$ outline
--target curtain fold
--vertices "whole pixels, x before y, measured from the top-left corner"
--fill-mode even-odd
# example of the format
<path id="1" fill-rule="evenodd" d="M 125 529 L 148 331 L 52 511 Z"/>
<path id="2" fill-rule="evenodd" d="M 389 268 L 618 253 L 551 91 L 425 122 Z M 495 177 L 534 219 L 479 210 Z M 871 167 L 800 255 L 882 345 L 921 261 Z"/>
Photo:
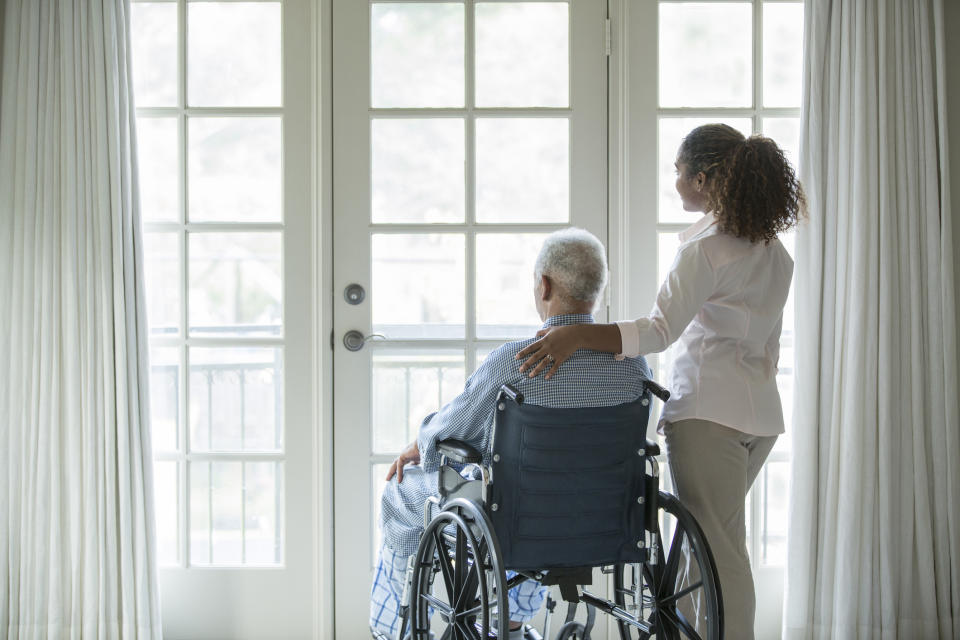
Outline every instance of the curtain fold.
<path id="1" fill-rule="evenodd" d="M 0 459 L 0 633 L 9 638 L 161 638 L 152 501 L 152 467 L 149 437 L 145 297 L 135 155 L 134 119 L 130 65 L 128 0 L 5 0 L 0 117 Z"/>
<path id="2" fill-rule="evenodd" d="M 788 563 L 784 621 L 785 638 L 960 638 L 960 417 L 952 236 L 947 149 L 942 0 L 806 0 L 805 73 L 800 171 L 808 196 L 811 219 L 798 230 L 796 294 L 797 357 Z"/>

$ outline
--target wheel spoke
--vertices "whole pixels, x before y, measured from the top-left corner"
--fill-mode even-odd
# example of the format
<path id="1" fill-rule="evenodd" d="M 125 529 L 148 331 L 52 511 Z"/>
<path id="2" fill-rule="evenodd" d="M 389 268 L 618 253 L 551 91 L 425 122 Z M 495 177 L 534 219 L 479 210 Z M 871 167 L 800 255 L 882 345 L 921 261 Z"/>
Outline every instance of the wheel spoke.
<path id="1" fill-rule="evenodd" d="M 460 610 L 466 605 L 466 600 L 473 597 L 479 582 L 479 576 L 477 572 L 476 560 L 468 569 L 466 577 L 463 586 L 458 595 L 455 605 L 456 610 Z"/>
<path id="2" fill-rule="evenodd" d="M 674 631 L 680 630 L 691 640 L 702 640 L 701 637 L 683 616 L 680 612 L 671 608 L 659 609 L 661 617 L 669 619 Z"/>
<path id="3" fill-rule="evenodd" d="M 436 546 L 436 552 L 439 557 L 439 561 L 441 572 L 448 595 L 452 603 L 455 594 L 454 585 L 454 569 L 450 563 L 449 553 L 445 543 L 437 528 L 434 528 L 433 535 Z"/>
<path id="4" fill-rule="evenodd" d="M 421 593 L 420 597 L 427 602 L 442 614 L 452 618 L 454 614 L 453 608 L 448 604 L 430 594 L 425 593 Z"/>
<path id="5" fill-rule="evenodd" d="M 458 526 L 456 537 L 455 556 L 456 562 L 454 567 L 455 571 L 455 579 L 458 590 L 462 588 L 465 580 L 466 554 L 466 539 L 463 531 Z"/>
<path id="6" fill-rule="evenodd" d="M 449 625 L 444 631 L 441 637 L 441 640 L 455 640 L 454 635 L 454 625 Z"/>
<path id="7" fill-rule="evenodd" d="M 481 640 L 480 636 L 477 632 L 474 626 L 468 622 L 464 622 L 458 621 L 457 624 L 458 629 L 460 630 L 464 638 L 471 640 Z"/>
<path id="8" fill-rule="evenodd" d="M 670 550 L 663 573 L 659 590 L 660 595 L 664 593 L 664 588 L 668 587 L 672 593 L 675 586 L 676 576 L 682 551 L 682 542 L 684 535 L 682 528 L 678 522 L 674 530 Z"/>
<path id="9" fill-rule="evenodd" d="M 477 616 L 483 611 L 484 607 L 482 603 L 476 604 L 469 609 L 463 610 L 455 615 L 459 618 L 474 616 Z"/>
<path id="10" fill-rule="evenodd" d="M 684 589 L 669 596 L 664 597 L 658 601 L 660 605 L 669 604 L 673 604 L 677 601 L 682 598 L 703 586 L 703 581 L 694 584 Z"/>

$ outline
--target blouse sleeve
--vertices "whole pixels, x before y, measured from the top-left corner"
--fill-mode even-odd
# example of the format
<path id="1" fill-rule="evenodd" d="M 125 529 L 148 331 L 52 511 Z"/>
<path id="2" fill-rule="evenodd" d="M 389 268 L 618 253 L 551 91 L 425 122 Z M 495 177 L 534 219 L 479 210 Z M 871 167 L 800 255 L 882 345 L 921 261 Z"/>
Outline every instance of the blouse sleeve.
<path id="1" fill-rule="evenodd" d="M 632 357 L 663 351 L 677 340 L 716 288 L 716 274 L 700 242 L 693 242 L 681 247 L 666 279 L 661 286 L 655 304 L 649 315 L 635 320 L 616 322 L 621 333 L 622 351 L 617 357 Z"/>

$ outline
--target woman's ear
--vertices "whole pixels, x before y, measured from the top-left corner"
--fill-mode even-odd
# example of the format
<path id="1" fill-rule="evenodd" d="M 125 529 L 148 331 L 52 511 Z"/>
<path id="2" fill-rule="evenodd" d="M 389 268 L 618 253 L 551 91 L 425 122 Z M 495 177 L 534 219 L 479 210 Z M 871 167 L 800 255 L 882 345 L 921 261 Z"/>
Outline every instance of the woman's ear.
<path id="1" fill-rule="evenodd" d="M 696 176 L 696 188 L 697 192 L 701 192 L 706 182 L 706 177 L 705 173 L 701 171 Z"/>

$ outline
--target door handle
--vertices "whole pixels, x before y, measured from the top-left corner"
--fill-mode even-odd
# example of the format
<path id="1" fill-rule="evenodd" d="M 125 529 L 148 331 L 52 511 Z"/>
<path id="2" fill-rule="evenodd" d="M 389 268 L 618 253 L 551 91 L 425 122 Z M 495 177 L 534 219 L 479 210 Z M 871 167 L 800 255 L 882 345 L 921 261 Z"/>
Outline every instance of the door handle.
<path id="1" fill-rule="evenodd" d="M 343 344 L 348 351 L 355 352 L 361 350 L 367 341 L 377 338 L 380 339 L 386 339 L 386 336 L 379 334 L 372 334 L 368 336 L 364 336 L 363 333 L 357 330 L 350 330 L 345 333 L 343 339 Z"/>

